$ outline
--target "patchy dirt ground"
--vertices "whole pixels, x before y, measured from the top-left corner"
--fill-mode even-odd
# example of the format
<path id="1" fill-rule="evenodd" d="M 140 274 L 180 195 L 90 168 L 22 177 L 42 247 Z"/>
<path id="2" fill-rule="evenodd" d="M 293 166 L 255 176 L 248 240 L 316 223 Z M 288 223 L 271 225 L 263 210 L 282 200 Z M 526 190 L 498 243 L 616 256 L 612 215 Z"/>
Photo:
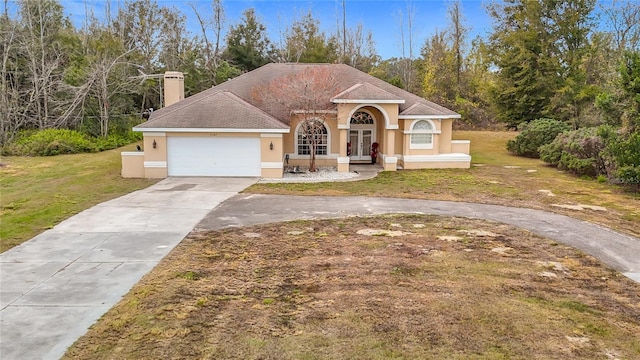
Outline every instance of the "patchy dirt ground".
<path id="1" fill-rule="evenodd" d="M 578 251 L 506 225 L 466 219 L 407 215 L 274 224 L 238 229 L 192 234 L 67 352 L 67 359 L 184 359 L 352 359 L 429 358 L 447 359 L 490 358 L 555 359 L 640 359 L 640 286 Z"/>

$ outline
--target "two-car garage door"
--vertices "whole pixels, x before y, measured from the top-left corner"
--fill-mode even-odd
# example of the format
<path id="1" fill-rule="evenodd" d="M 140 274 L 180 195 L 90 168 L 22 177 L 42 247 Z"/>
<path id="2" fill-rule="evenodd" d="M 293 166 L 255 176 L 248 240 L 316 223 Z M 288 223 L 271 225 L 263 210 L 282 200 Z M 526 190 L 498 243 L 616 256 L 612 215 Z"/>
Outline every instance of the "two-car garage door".
<path id="1" fill-rule="evenodd" d="M 261 176 L 260 138 L 238 137 L 171 137 L 167 138 L 167 164 L 169 176 Z"/>

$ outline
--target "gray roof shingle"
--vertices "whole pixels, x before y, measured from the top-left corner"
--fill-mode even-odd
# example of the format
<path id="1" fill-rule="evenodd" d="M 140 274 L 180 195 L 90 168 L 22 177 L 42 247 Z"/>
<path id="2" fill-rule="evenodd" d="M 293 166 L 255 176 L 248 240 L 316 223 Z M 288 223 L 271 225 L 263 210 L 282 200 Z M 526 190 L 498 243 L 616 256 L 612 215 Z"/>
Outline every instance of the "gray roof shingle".
<path id="1" fill-rule="evenodd" d="M 276 80 L 284 78 L 293 78 L 314 67 L 326 67 L 333 73 L 336 81 L 331 93 L 336 95 L 333 99 L 405 101 L 399 104 L 399 112 L 404 115 L 423 115 L 457 117 L 457 113 L 390 84 L 345 64 L 313 64 L 271 63 L 192 96 L 170 106 L 154 112 L 148 121 L 136 127 L 141 129 L 152 128 L 201 128 L 284 129 L 288 128 L 292 109 L 286 107 L 287 100 L 266 102 L 256 95 L 256 89 L 264 88 Z M 322 109 L 336 109 L 336 104 L 331 102 L 332 98 L 327 98 L 325 103 L 320 105 Z"/>
<path id="2" fill-rule="evenodd" d="M 367 100 L 390 101 L 400 103 L 404 103 L 404 101 L 401 97 L 388 92 L 367 82 L 363 83 L 359 83 L 355 85 L 335 96 L 330 101 L 335 102 L 341 100 Z"/>
<path id="3" fill-rule="evenodd" d="M 288 129 L 288 126 L 279 121 L 267 113 L 243 100 L 231 92 L 212 88 L 180 102 L 152 113 L 150 120 L 136 127 L 139 128 L 196 128 L 275 129 Z"/>

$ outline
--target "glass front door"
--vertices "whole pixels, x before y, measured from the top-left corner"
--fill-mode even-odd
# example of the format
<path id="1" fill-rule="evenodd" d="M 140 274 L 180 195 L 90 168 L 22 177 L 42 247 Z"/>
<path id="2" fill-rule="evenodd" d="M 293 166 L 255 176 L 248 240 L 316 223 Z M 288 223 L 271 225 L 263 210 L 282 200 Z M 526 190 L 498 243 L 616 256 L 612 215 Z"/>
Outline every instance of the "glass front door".
<path id="1" fill-rule="evenodd" d="M 350 129 L 349 132 L 349 146 L 351 151 L 350 156 L 351 161 L 371 161 L 370 150 L 371 152 L 371 146 L 373 142 L 373 130 L 367 129 Z"/>

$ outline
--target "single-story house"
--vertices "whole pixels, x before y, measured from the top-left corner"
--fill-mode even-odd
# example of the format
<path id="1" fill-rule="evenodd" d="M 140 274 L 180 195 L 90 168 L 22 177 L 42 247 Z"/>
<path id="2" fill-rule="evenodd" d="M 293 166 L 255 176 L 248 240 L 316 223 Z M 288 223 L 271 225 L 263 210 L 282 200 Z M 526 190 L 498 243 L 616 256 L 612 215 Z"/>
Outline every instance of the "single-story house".
<path id="1" fill-rule="evenodd" d="M 335 167 L 340 172 L 348 172 L 350 164 L 376 162 L 386 170 L 437 168 L 468 168 L 472 159 L 469 155 L 470 141 L 452 139 L 452 122 L 461 117 L 457 113 L 344 64 L 307 64 L 276 63 L 266 65 L 185 99 L 182 74 L 178 72 L 165 72 L 165 107 L 153 112 L 147 121 L 132 129 L 144 133 L 143 151 L 122 153 L 122 177 L 161 178 L 169 176 L 258 176 L 272 178 L 282 177 L 286 166 L 308 166 L 311 148 L 315 148 L 317 166 Z M 316 141 L 310 141 L 305 125 L 313 120 L 322 127 Z"/>

